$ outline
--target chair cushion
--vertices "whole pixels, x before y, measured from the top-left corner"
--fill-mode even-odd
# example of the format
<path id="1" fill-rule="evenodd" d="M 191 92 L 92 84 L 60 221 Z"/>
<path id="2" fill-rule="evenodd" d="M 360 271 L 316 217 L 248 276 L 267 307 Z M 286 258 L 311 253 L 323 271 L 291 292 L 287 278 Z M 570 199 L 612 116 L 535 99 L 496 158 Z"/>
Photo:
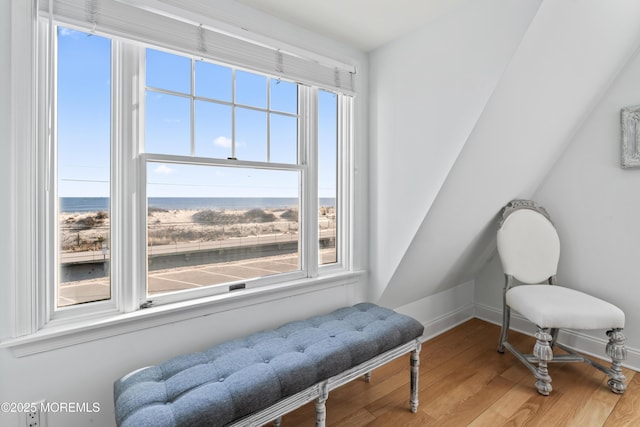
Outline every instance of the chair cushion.
<path id="1" fill-rule="evenodd" d="M 507 305 L 521 314 L 536 325 L 543 328 L 564 328 L 590 330 L 597 329 L 624 328 L 625 316 L 623 311 L 612 304 L 582 292 L 556 285 L 521 285 L 510 289 L 506 294 Z"/>

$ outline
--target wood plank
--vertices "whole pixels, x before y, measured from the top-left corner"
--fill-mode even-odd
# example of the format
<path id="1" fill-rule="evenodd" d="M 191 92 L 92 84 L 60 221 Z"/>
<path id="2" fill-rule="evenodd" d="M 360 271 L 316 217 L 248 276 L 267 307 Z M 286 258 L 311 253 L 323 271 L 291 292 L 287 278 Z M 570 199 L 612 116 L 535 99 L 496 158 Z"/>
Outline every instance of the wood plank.
<path id="1" fill-rule="evenodd" d="M 469 424 L 469 427 L 493 426 L 506 424 L 506 421 L 514 416 L 520 409 L 531 397 L 531 390 L 522 386 L 521 384 L 516 384 L 504 394 Z"/>
<path id="2" fill-rule="evenodd" d="M 571 425 L 589 427 L 598 427 L 603 425 L 613 411 L 619 398 L 616 394 L 612 392 L 606 393 L 602 392 L 609 388 L 607 384 L 608 377 L 604 375 L 599 385 L 591 391 L 585 398 L 580 407 L 571 421 Z"/>
<path id="3" fill-rule="evenodd" d="M 513 384 L 509 381 L 499 376 L 495 376 L 478 391 L 467 398 L 456 402 L 446 414 L 442 414 L 437 420 L 437 425 L 442 425 L 465 426 L 471 423 L 485 412 L 497 401 L 505 396 Z"/>
<path id="4" fill-rule="evenodd" d="M 629 369 L 622 369 L 628 380 L 628 388 L 624 395 L 613 394 L 606 384 L 607 376 L 585 363 L 552 363 L 549 368 L 554 389 L 549 397 L 539 395 L 534 385 L 535 380 L 530 371 L 508 352 L 501 354 L 496 350 L 500 327 L 477 319 L 472 319 L 425 343 L 421 355 L 419 410 L 415 415 L 409 411 L 409 361 L 407 356 L 374 370 L 371 384 L 358 379 L 330 393 L 327 403 L 327 426 L 362 427 L 398 426 L 403 427 L 436 425 L 484 427 L 503 426 L 546 426 L 555 425 L 589 427 L 640 426 L 640 375 Z M 314 405 L 311 403 L 283 417 L 282 427 L 314 426 Z M 509 340 L 522 349 L 533 348 L 534 338 L 511 331 Z"/>
<path id="5" fill-rule="evenodd" d="M 625 376 L 630 379 L 627 389 L 618 402 L 604 425 L 606 427 L 625 427 L 640 426 L 640 374 L 636 373 L 631 377 L 625 372 Z"/>

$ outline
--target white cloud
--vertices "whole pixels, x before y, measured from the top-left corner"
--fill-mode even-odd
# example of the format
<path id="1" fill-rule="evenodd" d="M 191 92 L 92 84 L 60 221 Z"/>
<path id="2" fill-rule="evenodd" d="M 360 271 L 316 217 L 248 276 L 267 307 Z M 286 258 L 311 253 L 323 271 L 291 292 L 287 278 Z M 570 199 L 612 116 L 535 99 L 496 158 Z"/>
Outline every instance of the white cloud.
<path id="1" fill-rule="evenodd" d="M 232 140 L 229 138 L 224 136 L 220 136 L 216 138 L 213 140 L 214 145 L 225 148 L 230 148 L 232 145 Z"/>
<path id="2" fill-rule="evenodd" d="M 173 169 L 164 164 L 162 164 L 160 165 L 154 169 L 154 173 L 156 173 L 166 175 L 173 174 L 171 173 L 175 172 L 175 169 Z"/>
<path id="3" fill-rule="evenodd" d="M 73 37 L 71 38 L 77 39 L 82 35 L 87 35 L 78 31 L 74 30 L 64 27 L 60 27 L 59 32 L 59 36 L 62 37 Z"/>

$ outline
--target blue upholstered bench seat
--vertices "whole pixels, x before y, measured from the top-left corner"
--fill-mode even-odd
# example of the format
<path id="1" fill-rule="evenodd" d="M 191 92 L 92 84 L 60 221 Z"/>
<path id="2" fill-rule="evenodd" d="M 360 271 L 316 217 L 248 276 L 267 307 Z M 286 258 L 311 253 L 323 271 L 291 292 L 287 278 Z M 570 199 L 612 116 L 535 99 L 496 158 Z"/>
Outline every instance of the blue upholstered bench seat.
<path id="1" fill-rule="evenodd" d="M 132 372 L 114 383 L 116 423 L 121 427 L 223 426 L 341 373 L 389 350 L 418 338 L 423 334 L 423 326 L 414 319 L 368 302 L 336 310 L 332 313 L 286 324 L 276 329 L 264 331 L 214 346 L 204 351 L 178 356 L 161 364 Z"/>

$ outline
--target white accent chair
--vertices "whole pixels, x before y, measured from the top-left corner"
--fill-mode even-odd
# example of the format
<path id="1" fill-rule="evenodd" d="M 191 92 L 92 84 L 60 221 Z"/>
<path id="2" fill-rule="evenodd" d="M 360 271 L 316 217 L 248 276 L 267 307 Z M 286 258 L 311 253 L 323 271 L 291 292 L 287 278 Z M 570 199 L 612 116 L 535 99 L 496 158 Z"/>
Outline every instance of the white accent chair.
<path id="1" fill-rule="evenodd" d="M 556 276 L 560 250 L 559 236 L 545 209 L 530 200 L 513 200 L 502 209 L 497 238 L 497 246 L 506 279 L 503 295 L 503 322 L 498 351 L 502 353 L 507 349 L 531 370 L 536 379 L 536 386 L 540 394 L 547 395 L 552 391 L 551 380 L 547 366 L 548 362 L 586 362 L 610 376 L 608 384 L 613 392 L 623 394 L 626 388 L 626 379 L 621 370 L 621 362 L 626 359 L 625 338 L 622 332 L 625 321 L 624 312 L 612 304 L 582 292 L 557 285 Z M 607 329 L 608 343 L 605 351 L 612 361 L 610 369 L 575 352 L 557 341 L 558 331 L 565 328 L 583 330 Z M 523 354 L 508 341 L 510 318 L 512 308 L 537 326 L 536 341 L 532 354 Z M 556 346 L 569 354 L 554 355 L 553 350 Z"/>

